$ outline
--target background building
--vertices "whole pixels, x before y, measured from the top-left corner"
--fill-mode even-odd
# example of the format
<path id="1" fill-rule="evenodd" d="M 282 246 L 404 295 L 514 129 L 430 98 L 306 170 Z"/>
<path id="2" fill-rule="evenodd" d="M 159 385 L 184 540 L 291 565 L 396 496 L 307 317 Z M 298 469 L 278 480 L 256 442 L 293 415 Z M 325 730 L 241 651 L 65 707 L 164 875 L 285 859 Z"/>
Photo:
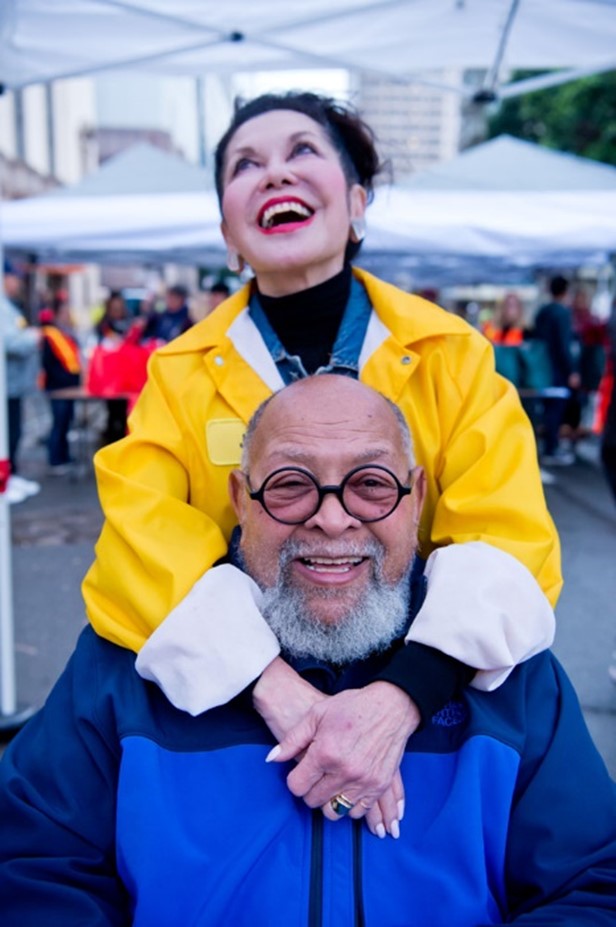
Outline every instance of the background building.
<path id="1" fill-rule="evenodd" d="M 353 82 L 353 97 L 363 116 L 376 133 L 381 156 L 390 163 L 394 182 L 402 182 L 411 175 L 453 158 L 459 150 L 483 138 L 485 127 L 485 111 L 471 102 L 467 95 L 483 76 L 483 71 L 436 70 L 422 73 L 422 82 L 396 81 L 365 73 L 356 73 Z M 443 84 L 457 88 L 459 92 L 443 89 Z"/>

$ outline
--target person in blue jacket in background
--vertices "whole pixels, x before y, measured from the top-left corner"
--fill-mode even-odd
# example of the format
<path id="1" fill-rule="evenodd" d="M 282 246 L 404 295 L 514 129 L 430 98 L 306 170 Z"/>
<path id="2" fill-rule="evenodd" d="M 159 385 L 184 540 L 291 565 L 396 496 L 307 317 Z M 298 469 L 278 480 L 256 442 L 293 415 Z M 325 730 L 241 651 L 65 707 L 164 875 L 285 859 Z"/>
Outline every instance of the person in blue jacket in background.
<path id="1" fill-rule="evenodd" d="M 147 317 L 141 336 L 143 340 L 153 339 L 163 342 L 168 342 L 176 338 L 192 327 L 193 322 L 190 317 L 188 303 L 188 290 L 179 283 L 168 288 L 166 292 L 164 312 L 153 312 Z"/>
<path id="2" fill-rule="evenodd" d="M 551 300 L 540 308 L 535 318 L 534 329 L 534 338 L 545 344 L 551 367 L 551 386 L 578 390 L 580 386 L 580 376 L 577 370 L 572 348 L 573 342 L 572 315 L 567 299 L 569 285 L 567 279 L 557 274 L 550 280 L 549 289 Z M 564 418 L 568 399 L 552 397 L 544 403 L 544 426 L 542 462 L 551 465 L 569 465 L 575 462 L 575 454 L 561 448 L 559 434 Z"/>
<path id="3" fill-rule="evenodd" d="M 406 815 L 400 803 L 391 836 L 370 833 L 359 818 L 375 798 L 346 788 L 334 794 L 320 765 L 311 770 L 294 733 L 279 743 L 255 708 L 250 687 L 228 703 L 193 717 L 173 707 L 158 687 L 136 675 L 132 653 L 101 638 L 89 626 L 44 708 L 12 742 L 0 765 L 0 923 L 17 927 L 88 925 L 203 925 L 207 927 L 302 924 L 455 927 L 493 924 L 602 926 L 616 922 L 616 794 L 586 729 L 575 694 L 556 658 L 546 651 L 517 666 L 496 693 L 466 688 L 409 738 L 399 772 L 406 786 Z M 302 704 L 288 704 L 290 715 L 315 717 L 330 695 L 364 685 L 391 686 L 378 672 L 404 644 L 409 618 L 421 605 L 424 581 L 417 551 L 417 526 L 425 489 L 423 470 L 414 463 L 411 439 L 404 418 L 389 400 L 357 381 L 337 374 L 299 380 L 270 397 L 257 411 L 246 433 L 241 469 L 232 472 L 229 489 L 240 527 L 228 555 L 253 578 L 255 603 L 277 634 L 288 663 L 303 678 Z M 358 743 L 358 760 L 369 769 L 371 759 Z M 329 801 L 329 820 L 319 810 Z"/>

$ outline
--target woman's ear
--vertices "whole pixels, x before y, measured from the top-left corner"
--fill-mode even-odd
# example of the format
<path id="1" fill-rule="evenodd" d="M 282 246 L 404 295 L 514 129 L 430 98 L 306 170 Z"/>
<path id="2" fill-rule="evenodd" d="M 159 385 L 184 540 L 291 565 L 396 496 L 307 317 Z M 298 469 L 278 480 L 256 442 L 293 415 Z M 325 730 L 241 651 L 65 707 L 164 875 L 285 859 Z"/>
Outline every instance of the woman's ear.
<path id="1" fill-rule="evenodd" d="M 358 183 L 353 183 L 349 190 L 349 212 L 351 223 L 358 220 L 364 220 L 367 203 L 367 193 L 364 187 Z"/>
<path id="2" fill-rule="evenodd" d="M 235 247 L 231 238 L 227 224 L 223 218 L 220 223 L 220 233 L 224 239 L 227 247 L 233 249 L 235 252 Z"/>
<path id="3" fill-rule="evenodd" d="M 226 224 L 224 218 L 220 225 L 220 230 L 227 247 L 227 256 L 226 261 L 228 269 L 234 273 L 240 273 L 244 268 L 244 260 L 234 246 Z"/>

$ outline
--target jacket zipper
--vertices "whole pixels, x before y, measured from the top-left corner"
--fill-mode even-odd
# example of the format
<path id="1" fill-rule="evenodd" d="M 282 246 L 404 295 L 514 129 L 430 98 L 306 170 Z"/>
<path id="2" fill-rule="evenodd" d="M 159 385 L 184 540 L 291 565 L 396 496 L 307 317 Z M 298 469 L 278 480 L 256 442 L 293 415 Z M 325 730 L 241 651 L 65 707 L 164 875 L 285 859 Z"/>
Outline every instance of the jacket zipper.
<path id="1" fill-rule="evenodd" d="M 312 814 L 312 830 L 311 863 L 309 899 L 308 927 L 321 927 L 322 923 L 323 895 L 323 845 L 324 819 L 320 809 L 316 809 Z"/>
<path id="2" fill-rule="evenodd" d="M 353 828 L 353 880 L 355 905 L 355 927 L 365 927 L 365 916 L 363 896 L 363 868 L 362 845 L 362 830 L 366 826 L 364 820 L 353 820 L 352 824 Z"/>
<path id="3" fill-rule="evenodd" d="M 323 897 L 323 848 L 324 820 L 321 810 L 317 809 L 312 814 L 311 872 L 310 877 L 308 927 L 322 927 Z M 365 918 L 363 892 L 362 830 L 365 824 L 362 820 L 353 820 L 352 825 L 353 873 L 352 873 L 354 890 L 355 927 L 365 927 Z"/>

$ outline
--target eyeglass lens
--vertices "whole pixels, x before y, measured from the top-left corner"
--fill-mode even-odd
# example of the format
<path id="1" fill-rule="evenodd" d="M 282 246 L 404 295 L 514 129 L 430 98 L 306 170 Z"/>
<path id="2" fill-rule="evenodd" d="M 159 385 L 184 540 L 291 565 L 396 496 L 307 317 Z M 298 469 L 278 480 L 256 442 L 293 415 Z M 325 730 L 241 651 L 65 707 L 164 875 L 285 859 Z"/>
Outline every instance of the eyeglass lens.
<path id="1" fill-rule="evenodd" d="M 400 496 L 399 484 L 394 475 L 385 469 L 366 467 L 351 472 L 342 483 L 339 496 L 347 512 L 362 521 L 378 520 L 387 516 L 397 506 Z M 319 508 L 321 496 L 320 487 L 309 474 L 291 467 L 269 477 L 262 488 L 264 508 L 275 518 L 291 523 L 300 523 L 310 518 Z"/>

